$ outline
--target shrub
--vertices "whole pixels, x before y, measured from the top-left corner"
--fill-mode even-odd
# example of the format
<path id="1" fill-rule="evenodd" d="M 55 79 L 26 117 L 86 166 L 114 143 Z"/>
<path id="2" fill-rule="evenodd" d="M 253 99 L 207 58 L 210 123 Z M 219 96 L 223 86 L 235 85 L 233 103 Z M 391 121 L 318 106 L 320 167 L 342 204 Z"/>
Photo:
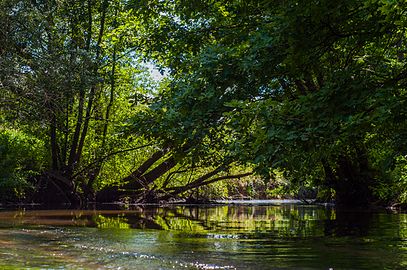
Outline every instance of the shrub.
<path id="1" fill-rule="evenodd" d="M 33 184 L 30 180 L 40 173 L 43 170 L 46 163 L 46 154 L 44 142 L 36 138 L 18 130 L 8 129 L 0 129 L 0 201 L 15 201 L 24 199 L 28 191 L 33 189 Z"/>

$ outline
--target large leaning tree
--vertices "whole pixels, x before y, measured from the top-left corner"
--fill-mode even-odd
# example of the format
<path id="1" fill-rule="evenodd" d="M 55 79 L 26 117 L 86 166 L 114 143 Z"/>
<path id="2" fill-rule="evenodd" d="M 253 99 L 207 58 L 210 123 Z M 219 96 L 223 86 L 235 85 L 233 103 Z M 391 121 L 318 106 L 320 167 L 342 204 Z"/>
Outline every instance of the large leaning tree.
<path id="1" fill-rule="evenodd" d="M 153 31 L 147 31 L 139 46 L 165 70 L 171 79 L 169 85 L 142 116 L 154 115 L 141 132 L 165 144 L 178 147 L 176 153 L 190 155 L 193 161 L 202 160 L 219 165 L 232 161 L 239 164 L 256 166 L 256 172 L 271 178 L 274 169 L 280 169 L 295 185 L 319 187 L 328 199 L 332 198 L 342 204 L 366 204 L 377 199 L 390 200 L 389 193 L 395 192 L 393 199 L 406 196 L 405 168 L 406 140 L 406 85 L 407 81 L 406 52 L 407 4 L 403 1 L 372 0 L 356 1 L 197 1 L 141 1 L 149 12 L 138 11 L 139 15 Z M 221 160 L 217 160 L 209 148 L 221 154 Z"/>
<path id="2" fill-rule="evenodd" d="M 95 199 L 112 201 L 125 196 L 135 200 L 154 201 L 165 200 L 219 180 L 244 177 L 254 172 L 268 179 L 273 179 L 273 172 L 279 169 L 294 186 L 317 187 L 322 195 L 343 204 L 364 204 L 380 199 L 388 202 L 407 201 L 406 116 L 406 1 L 375 0 L 311 1 L 253 1 L 152 0 L 126 1 L 91 0 L 83 1 L 55 0 L 5 0 L 0 3 L 0 86 L 1 94 L 0 119 L 15 129 L 22 130 L 44 141 L 49 153 L 49 165 L 40 177 L 33 179 L 41 197 L 54 201 L 67 201 L 72 203 Z M 140 57 L 166 74 L 164 79 L 154 85 L 140 72 L 139 61 Z"/>
<path id="3" fill-rule="evenodd" d="M 144 133 L 126 132 L 124 127 L 133 114 L 146 111 L 146 105 L 162 94 L 157 84 L 149 80 L 147 72 L 139 60 L 142 53 L 148 49 L 149 35 L 158 35 L 150 19 L 160 14 L 162 8 L 142 1 L 130 5 L 129 1 L 90 0 L 86 1 L 52 0 L 5 0 L 0 5 L 1 26 L 0 73 L 0 87 L 1 93 L 0 120 L 3 128 L 30 135 L 42 141 L 45 146 L 47 164 L 40 168 L 41 172 L 28 180 L 36 192 L 30 199 L 42 202 L 64 202 L 79 204 L 96 198 L 102 201 L 117 200 L 125 196 L 135 200 L 154 201 L 169 198 L 209 183 L 224 179 L 247 176 L 251 173 L 231 170 L 231 161 L 223 161 L 216 165 L 212 162 L 193 159 L 191 150 L 200 148 L 202 158 L 213 152 L 213 159 L 223 160 L 224 154 L 202 138 L 164 141 Z M 136 130 L 146 130 L 152 122 L 151 117 L 161 117 L 151 113 L 148 117 L 138 117 Z M 161 131 L 173 124 L 168 121 L 160 126 Z M 172 125 L 171 130 L 178 130 L 179 125 Z M 169 89 L 163 81 L 161 89 Z"/>

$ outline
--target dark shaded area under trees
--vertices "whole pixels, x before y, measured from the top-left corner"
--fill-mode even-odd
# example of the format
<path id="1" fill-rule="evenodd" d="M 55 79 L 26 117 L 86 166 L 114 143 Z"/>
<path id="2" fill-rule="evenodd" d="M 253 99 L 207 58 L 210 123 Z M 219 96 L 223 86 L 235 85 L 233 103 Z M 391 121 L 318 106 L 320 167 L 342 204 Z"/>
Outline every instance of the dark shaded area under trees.
<path id="1" fill-rule="evenodd" d="M 21 0 L 4 0 L 0 4 L 0 201 L 84 204 L 91 201 L 108 202 L 123 200 L 131 202 L 155 202 L 191 197 L 203 187 L 215 185 L 211 192 L 221 189 L 222 180 L 238 182 L 246 177 L 261 179 L 286 192 L 301 195 L 302 191 L 317 193 L 318 200 L 347 205 L 405 205 L 407 201 L 407 127 L 406 123 L 407 45 L 407 4 L 403 1 L 372 0 L 318 1 L 150 1 L 92 0 L 83 1 Z M 151 64 L 166 74 L 161 80 L 151 79 Z"/>

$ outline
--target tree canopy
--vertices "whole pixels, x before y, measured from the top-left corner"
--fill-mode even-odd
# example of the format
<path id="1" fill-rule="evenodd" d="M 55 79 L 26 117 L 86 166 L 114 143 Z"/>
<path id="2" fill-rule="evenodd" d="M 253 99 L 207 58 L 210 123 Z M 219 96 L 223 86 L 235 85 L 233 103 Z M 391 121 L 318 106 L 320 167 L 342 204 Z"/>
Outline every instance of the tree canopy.
<path id="1" fill-rule="evenodd" d="M 378 0 L 346 1 L 219 1 L 185 0 L 165 1 L 152 0 L 130 1 L 28 1 L 8 0 L 1 3 L 0 85 L 1 95 L 0 122 L 4 130 L 13 128 L 42 140 L 49 149 L 48 166 L 34 182 L 35 188 L 47 193 L 54 187 L 70 201 L 92 200 L 97 193 L 100 200 L 116 200 L 120 197 L 155 201 L 167 199 L 224 179 L 236 179 L 254 174 L 267 181 L 275 181 L 277 172 L 283 174 L 293 188 L 317 189 L 321 200 L 333 199 L 342 204 L 366 204 L 373 201 L 398 203 L 407 201 L 406 162 L 406 50 L 407 4 L 403 1 Z M 149 74 L 152 65 L 164 74 L 164 78 L 156 82 Z"/>
<path id="2" fill-rule="evenodd" d="M 353 203 L 365 203 L 384 192 L 390 174 L 398 166 L 403 167 L 405 123 L 404 110 L 406 78 L 406 18 L 406 4 L 402 1 L 278 1 L 271 3 L 263 1 L 193 1 L 193 8 L 181 0 L 163 8 L 157 17 L 150 17 L 150 21 L 160 21 L 149 40 L 146 53 L 167 68 L 172 78 L 171 85 L 150 108 L 161 116 L 146 116 L 155 123 L 144 132 L 168 142 L 178 143 L 197 138 L 222 150 L 223 157 L 244 164 L 254 164 L 258 172 L 269 178 L 275 168 L 283 170 L 292 181 L 300 185 L 322 186 L 335 192 L 337 201 Z M 197 151 L 197 156 L 206 160 L 207 156 Z M 164 34 L 175 38 L 163 38 Z"/>

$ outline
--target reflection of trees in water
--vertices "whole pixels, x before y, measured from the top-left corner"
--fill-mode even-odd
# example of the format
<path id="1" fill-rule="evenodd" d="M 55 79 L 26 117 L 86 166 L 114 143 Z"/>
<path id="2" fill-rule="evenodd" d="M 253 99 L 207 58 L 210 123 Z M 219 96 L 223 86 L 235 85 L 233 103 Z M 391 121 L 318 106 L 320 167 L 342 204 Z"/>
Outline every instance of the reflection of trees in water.
<path id="1" fill-rule="evenodd" d="M 265 233 L 271 236 L 286 237 L 293 237 L 320 236 L 324 234 L 324 221 L 336 217 L 333 210 L 317 207 L 295 205 L 283 206 L 251 206 L 236 205 L 232 206 L 202 207 L 190 207 L 182 206 L 163 208 L 157 208 L 149 212 L 150 216 L 143 217 L 155 221 L 158 226 L 164 229 L 178 231 L 194 233 L 199 232 L 205 232 L 249 233 Z"/>
<path id="2" fill-rule="evenodd" d="M 187 261 L 195 261 L 201 259 L 219 265 L 225 265 L 225 260 L 241 262 L 238 269 L 256 269 L 253 265 L 259 265 L 258 269 L 263 269 L 265 265 L 275 265 L 282 268 L 294 269 L 293 265 L 298 266 L 298 259 L 304 267 L 316 269 L 330 267 L 348 269 L 356 268 L 361 269 L 404 269 L 407 261 L 406 247 L 407 233 L 407 215 L 362 211 L 347 211 L 320 207 L 300 205 L 266 206 L 251 206 L 232 205 L 228 206 L 204 207 L 171 206 L 159 208 L 146 206 L 124 211 L 86 211 L 78 210 L 72 211 L 0 212 L 0 237 L 0 250 L 13 249 L 19 254 L 26 254 L 20 260 L 32 260 L 33 256 L 41 259 L 44 254 L 57 251 L 60 255 L 52 260 L 57 262 L 62 261 L 74 264 L 79 252 L 86 252 L 84 256 L 92 264 L 94 254 L 110 255 L 111 251 L 123 254 L 129 252 L 123 259 L 127 261 L 133 254 L 165 254 L 166 258 L 183 258 Z M 12 229 L 4 223 L 7 218 L 17 219 L 25 224 L 56 221 L 56 224 L 68 224 L 101 228 L 102 229 L 61 229 L 34 226 L 30 230 Z M 78 251 L 78 245 L 89 247 L 89 249 Z M 27 242 L 32 248 L 31 254 L 27 253 Z"/>
<path id="3" fill-rule="evenodd" d="M 205 232 L 250 233 L 266 233 L 276 236 L 286 236 L 299 237 L 322 234 L 325 228 L 321 225 L 324 221 L 335 217 L 333 210 L 326 209 L 319 207 L 314 207 L 295 205 L 271 206 L 223 205 L 225 206 L 204 207 L 200 206 L 193 207 L 183 206 L 159 207 L 136 207 L 131 210 L 63 210 L 41 211 L 5 212 L 1 213 L 2 218 L 7 218 L 14 224 L 43 224 L 61 226 L 81 226 L 126 229 L 130 228 L 139 229 L 155 229 L 179 231 L 188 233 Z"/>
<path id="4" fill-rule="evenodd" d="M 351 212 L 342 210 L 338 210 L 336 213 L 336 220 L 327 220 L 325 223 L 325 235 L 334 236 L 360 236 L 367 235 L 372 222 L 373 213 L 365 211 Z"/>
<path id="5" fill-rule="evenodd" d="M 378 235 L 388 233 L 393 237 L 407 239 L 407 214 L 392 215 L 376 213 L 369 211 L 348 211 L 314 206 L 298 205 L 265 206 L 253 205 L 224 205 L 222 206 L 211 206 L 205 207 L 199 206 L 135 207 L 130 210 L 70 210 L 1 212 L 0 217 L 3 223 L 9 220 L 11 224 L 37 224 L 61 226 L 83 226 L 105 228 L 130 229 L 154 229 L 176 231 L 186 233 L 219 233 L 244 235 L 248 238 L 255 234 L 260 234 L 265 237 L 356 236 L 364 236 L 370 234 Z"/>
<path id="6" fill-rule="evenodd" d="M 407 233 L 407 215 L 359 211 L 355 212 L 308 206 L 236 206 L 202 207 L 173 206 L 161 208 L 143 207 L 127 211 L 48 211 L 12 213 L 0 213 L 0 224 L 6 217 L 33 220 L 37 223 L 42 219 L 47 222 L 53 219 L 73 220 L 78 224 L 84 224 L 88 221 L 87 226 L 102 228 L 98 229 L 46 229 L 35 226 L 28 230 L 14 229 L 0 230 L 0 250 L 12 249 L 19 254 L 20 261 L 42 258 L 51 251 L 60 254 L 51 260 L 57 263 L 61 261 L 74 263 L 79 256 L 85 257 L 91 268 L 94 255 L 108 256 L 115 252 L 119 254 L 128 254 L 122 259 L 127 261 L 138 254 L 165 254 L 165 258 L 183 258 L 187 261 L 194 261 L 204 258 L 208 262 L 219 265 L 225 265 L 225 260 L 242 263 L 237 269 L 256 269 L 253 265 L 259 265 L 258 269 L 264 269 L 265 265 L 275 265 L 282 268 L 294 269 L 293 265 L 298 266 L 298 259 L 303 266 L 315 269 L 331 267 L 349 269 L 353 268 L 364 269 L 404 269 L 407 257 L 405 253 Z M 78 245 L 89 247 L 78 251 Z M 27 253 L 27 242 L 32 250 Z M 152 228 L 161 230 L 148 231 Z"/>
<path id="7" fill-rule="evenodd" d="M 400 215 L 400 233 L 400 238 L 407 240 L 407 214 L 404 214 Z M 407 242 L 405 248 L 407 249 Z"/>

